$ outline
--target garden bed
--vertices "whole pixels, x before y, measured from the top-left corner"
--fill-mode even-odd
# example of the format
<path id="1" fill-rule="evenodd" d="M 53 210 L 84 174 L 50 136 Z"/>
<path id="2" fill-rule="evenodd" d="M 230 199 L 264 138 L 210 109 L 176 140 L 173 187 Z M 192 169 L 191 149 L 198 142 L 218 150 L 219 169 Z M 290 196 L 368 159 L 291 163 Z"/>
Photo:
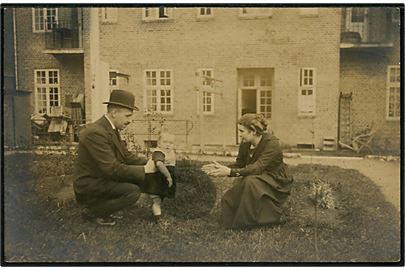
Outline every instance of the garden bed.
<path id="1" fill-rule="evenodd" d="M 348 170 L 333 166 L 309 165 L 290 166 L 295 180 L 290 198 L 284 207 L 283 225 L 249 230 L 225 230 L 220 222 L 220 197 L 233 185 L 230 178 L 209 178 L 198 169 L 202 164 L 195 161 L 178 161 L 181 173 L 176 200 L 166 199 L 163 204 L 164 217 L 158 225 L 152 222 L 150 210 L 150 201 L 143 195 L 134 207 L 125 211 L 125 217 L 113 227 L 101 227 L 82 220 L 75 200 L 59 200 L 53 195 L 62 190 L 71 191 L 71 184 L 66 176 L 71 174 L 75 156 L 69 152 L 63 155 L 34 155 L 29 153 L 9 155 L 5 157 L 4 171 L 5 175 L 4 190 L 4 233 L 5 261 L 10 262 L 128 262 L 132 263 L 151 262 L 362 262 L 397 262 L 400 258 L 400 234 L 397 210 L 385 200 L 379 189 L 371 180 L 354 170 Z M 317 186 L 318 192 L 313 192 Z"/>

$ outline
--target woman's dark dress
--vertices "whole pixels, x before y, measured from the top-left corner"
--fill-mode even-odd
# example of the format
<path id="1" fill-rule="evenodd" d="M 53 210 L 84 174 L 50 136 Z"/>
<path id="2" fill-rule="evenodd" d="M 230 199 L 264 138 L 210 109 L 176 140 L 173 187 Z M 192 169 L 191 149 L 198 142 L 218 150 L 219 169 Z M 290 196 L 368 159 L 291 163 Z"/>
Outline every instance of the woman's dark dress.
<path id="1" fill-rule="evenodd" d="M 281 206 L 285 202 L 289 195 L 291 190 L 293 179 L 288 173 L 287 165 L 283 163 L 283 156 L 278 139 L 274 136 L 264 133 L 252 156 L 250 156 L 250 143 L 242 143 L 239 148 L 239 153 L 235 164 L 229 166 L 232 168 L 240 168 L 239 173 L 243 178 L 236 179 L 235 184 L 231 189 L 226 192 L 222 199 L 222 220 L 225 226 L 229 228 L 238 228 L 251 227 L 275 223 L 280 221 L 282 210 Z"/>
<path id="2" fill-rule="evenodd" d="M 177 178 L 175 166 L 167 165 L 166 166 L 170 173 L 173 181 L 173 185 L 169 188 L 168 183 L 165 176 L 160 172 L 151 173 L 145 174 L 145 178 L 141 186 L 141 191 L 148 194 L 159 195 L 163 199 L 164 197 L 173 198 L 175 197 L 176 187 L 176 178 Z M 163 152 L 159 151 L 154 151 L 152 154 L 152 159 L 155 163 L 158 161 L 165 163 L 165 156 Z"/>

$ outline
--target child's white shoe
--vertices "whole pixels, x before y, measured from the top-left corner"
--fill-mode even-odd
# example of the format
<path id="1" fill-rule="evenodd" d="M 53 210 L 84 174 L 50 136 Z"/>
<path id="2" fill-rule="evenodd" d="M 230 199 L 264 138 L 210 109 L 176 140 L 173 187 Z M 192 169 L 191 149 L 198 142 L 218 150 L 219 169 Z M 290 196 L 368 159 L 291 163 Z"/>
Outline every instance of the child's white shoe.
<path id="1" fill-rule="evenodd" d="M 161 216 L 161 208 L 159 204 L 153 203 L 152 207 L 152 211 L 154 216 Z"/>

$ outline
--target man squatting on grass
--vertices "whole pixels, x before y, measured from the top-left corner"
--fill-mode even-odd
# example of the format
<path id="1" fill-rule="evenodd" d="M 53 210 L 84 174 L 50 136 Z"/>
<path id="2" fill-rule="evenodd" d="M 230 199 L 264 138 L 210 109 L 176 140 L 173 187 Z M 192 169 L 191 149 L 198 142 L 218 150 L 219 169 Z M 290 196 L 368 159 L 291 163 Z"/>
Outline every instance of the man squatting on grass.
<path id="1" fill-rule="evenodd" d="M 133 110 L 139 110 L 135 105 L 135 98 L 133 94 L 129 92 L 121 90 L 115 90 L 111 93 L 109 102 L 104 102 L 107 106 L 107 113 L 95 122 L 86 127 L 80 134 L 79 142 L 78 155 L 75 166 L 74 177 L 74 190 L 77 202 L 83 206 L 82 213 L 83 218 L 93 221 L 100 225 L 115 225 L 115 219 L 123 218 L 118 211 L 134 204 L 140 197 L 140 187 L 145 177 L 145 173 L 150 173 L 154 172 L 154 163 L 129 152 L 124 143 L 121 139 L 118 130 L 124 129 L 132 120 Z"/>

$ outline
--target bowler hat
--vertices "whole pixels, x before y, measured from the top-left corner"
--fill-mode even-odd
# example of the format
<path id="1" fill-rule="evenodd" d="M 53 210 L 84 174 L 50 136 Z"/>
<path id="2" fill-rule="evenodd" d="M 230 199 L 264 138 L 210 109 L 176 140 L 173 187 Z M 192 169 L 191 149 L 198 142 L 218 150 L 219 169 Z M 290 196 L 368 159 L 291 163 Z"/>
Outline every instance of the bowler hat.
<path id="1" fill-rule="evenodd" d="M 119 106 L 127 108 L 133 110 L 139 110 L 135 105 L 135 99 L 134 95 L 130 92 L 123 90 L 113 90 L 110 95 L 110 98 L 108 102 L 103 102 L 103 104 L 110 104 Z"/>

